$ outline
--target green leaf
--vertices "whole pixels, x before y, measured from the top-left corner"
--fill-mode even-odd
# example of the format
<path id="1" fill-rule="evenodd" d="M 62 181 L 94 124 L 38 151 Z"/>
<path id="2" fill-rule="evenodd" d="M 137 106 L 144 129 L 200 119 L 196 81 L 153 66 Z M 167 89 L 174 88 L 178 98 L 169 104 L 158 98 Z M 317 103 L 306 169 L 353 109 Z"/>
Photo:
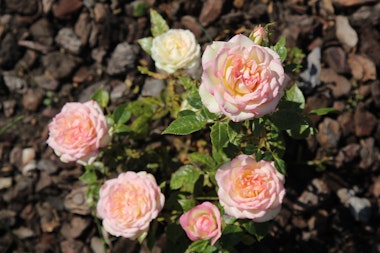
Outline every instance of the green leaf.
<path id="1" fill-rule="evenodd" d="M 305 105 L 305 100 L 304 96 L 302 92 L 297 85 L 293 85 L 290 89 L 287 90 L 285 96 L 287 101 L 292 101 L 290 102 L 298 103 L 299 104 L 299 108 L 303 109 Z"/>
<path id="2" fill-rule="evenodd" d="M 286 38 L 284 37 L 282 37 L 275 45 L 271 47 L 274 51 L 276 51 L 278 55 L 279 55 L 282 62 L 284 62 L 287 56 L 287 50 L 285 46 L 286 44 Z"/>
<path id="3" fill-rule="evenodd" d="M 133 120 L 133 121 L 130 127 L 130 129 L 133 133 L 134 138 L 138 139 L 142 139 L 146 138 L 149 134 L 151 129 L 151 126 L 149 122 L 150 118 L 149 116 L 142 115 Z"/>
<path id="4" fill-rule="evenodd" d="M 201 253 L 205 252 L 206 249 L 209 245 L 209 240 L 197 240 L 189 245 L 188 250 L 187 248 L 186 253 Z"/>
<path id="5" fill-rule="evenodd" d="M 202 173 L 202 171 L 198 168 L 192 165 L 185 165 L 181 167 L 177 170 L 177 171 L 173 173 L 170 182 L 170 187 L 172 190 L 176 190 L 181 189 L 181 190 L 186 192 L 193 193 L 194 187 L 194 185 Z"/>
<path id="6" fill-rule="evenodd" d="M 275 169 L 276 167 L 277 171 L 284 175 L 286 175 L 286 165 L 285 161 L 280 158 L 275 154 L 273 154 Z"/>
<path id="7" fill-rule="evenodd" d="M 228 130 L 228 122 L 216 122 L 211 128 L 210 136 L 213 147 L 217 150 L 221 150 L 226 146 L 229 141 Z"/>
<path id="8" fill-rule="evenodd" d="M 205 126 L 207 122 L 202 118 L 196 115 L 185 115 L 187 116 L 180 117 L 171 122 L 169 126 L 161 133 L 164 134 L 186 135 L 197 131 L 201 129 Z"/>
<path id="9" fill-rule="evenodd" d="M 151 32 L 154 38 L 155 37 L 164 33 L 168 31 L 169 29 L 169 27 L 166 22 L 164 18 L 156 11 L 152 9 L 151 8 L 150 12 Z"/>
<path id="10" fill-rule="evenodd" d="M 132 4 L 134 9 L 133 12 L 133 16 L 136 17 L 140 17 L 144 16 L 147 12 L 149 8 L 149 4 L 147 2 L 143 1 L 134 1 Z"/>
<path id="11" fill-rule="evenodd" d="M 256 223 L 251 220 L 247 220 L 242 224 L 243 228 L 250 234 L 255 236 L 258 241 L 262 240 L 269 231 L 270 226 L 270 222 L 268 222 Z"/>
<path id="12" fill-rule="evenodd" d="M 96 182 L 97 180 L 97 176 L 95 171 L 93 170 L 86 170 L 79 178 L 81 181 L 87 184 L 92 184 Z"/>
<path id="13" fill-rule="evenodd" d="M 151 51 L 153 38 L 151 37 L 144 37 L 146 38 L 142 38 L 137 41 L 138 43 L 141 47 L 147 54 L 151 55 Z"/>
<path id="14" fill-rule="evenodd" d="M 183 199 L 179 199 L 178 202 L 181 206 L 184 213 L 185 212 L 186 212 L 195 206 L 195 202 L 194 198 L 185 198 Z"/>
<path id="15" fill-rule="evenodd" d="M 126 133 L 131 131 L 131 128 L 129 126 L 125 125 L 116 125 L 115 128 L 114 132 L 117 133 Z"/>
<path id="16" fill-rule="evenodd" d="M 91 99 L 96 101 L 99 105 L 102 108 L 108 107 L 107 106 L 109 102 L 109 93 L 101 88 L 100 87 L 91 97 Z"/>
<path id="17" fill-rule="evenodd" d="M 332 107 L 328 108 L 320 108 L 309 111 L 309 115 L 317 115 L 321 116 L 326 115 L 332 113 L 337 114 L 335 113 L 339 113 L 339 111 L 334 108 L 330 108 Z"/>
<path id="18" fill-rule="evenodd" d="M 208 169 L 212 169 L 216 166 L 216 162 L 214 160 L 210 155 L 203 153 L 196 152 L 188 155 L 188 158 L 191 163 L 197 166 L 203 166 Z"/>
<path id="19" fill-rule="evenodd" d="M 121 104 L 114 110 L 113 115 L 112 113 L 113 119 L 115 124 L 123 124 L 129 120 L 131 116 L 131 114 L 127 109 L 128 104 Z"/>

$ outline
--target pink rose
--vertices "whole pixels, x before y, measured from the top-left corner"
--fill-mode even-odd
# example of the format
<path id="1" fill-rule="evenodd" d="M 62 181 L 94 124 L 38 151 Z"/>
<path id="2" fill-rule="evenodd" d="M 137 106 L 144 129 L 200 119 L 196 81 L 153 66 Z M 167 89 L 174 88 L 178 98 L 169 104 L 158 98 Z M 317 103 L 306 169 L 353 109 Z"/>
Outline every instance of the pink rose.
<path id="1" fill-rule="evenodd" d="M 84 165 L 92 163 L 97 157 L 98 151 L 100 148 L 105 146 L 111 141 L 111 137 L 109 133 L 109 126 L 103 113 L 96 101 L 89 101 L 84 103 L 66 103 L 63 107 L 60 113 L 55 116 L 49 126 L 49 136 L 47 143 L 55 152 L 63 162 L 69 162 L 76 161 L 79 163 Z"/>
<path id="2" fill-rule="evenodd" d="M 211 245 L 214 245 L 217 240 L 221 237 L 221 218 L 219 209 L 216 206 L 209 202 L 205 202 L 201 204 L 194 207 L 187 212 L 181 215 L 180 220 L 180 224 L 186 233 L 190 240 L 194 241 L 199 240 L 203 240 L 212 239 Z"/>
<path id="3" fill-rule="evenodd" d="M 144 171 L 136 172 L 129 171 L 121 174 L 116 178 L 108 180 L 104 183 L 100 190 L 99 200 L 97 204 L 97 213 L 99 217 L 103 219 L 103 226 L 106 231 L 115 236 L 122 236 L 127 238 L 134 239 L 147 232 L 151 221 L 157 217 L 164 205 L 165 199 L 159 188 L 153 175 L 149 174 Z"/>
<path id="4" fill-rule="evenodd" d="M 285 193 L 284 185 L 284 176 L 277 171 L 274 166 L 274 162 L 261 161 L 257 161 L 250 156 L 242 154 L 238 156 L 229 162 L 221 166 L 216 173 L 215 178 L 219 188 L 218 193 L 220 204 L 224 207 L 225 213 L 236 218 L 244 218 L 251 219 L 256 222 L 264 222 L 272 219 L 279 213 Z"/>
<path id="5" fill-rule="evenodd" d="M 257 45 L 247 37 L 243 35 L 237 35 L 227 42 L 215 42 L 207 47 L 202 57 L 202 63 L 203 69 L 202 80 L 199 91 L 203 103 L 212 113 L 223 113 L 232 120 L 236 122 L 242 121 L 265 115 L 274 111 L 283 93 L 284 79 L 285 78 L 284 71 L 279 55 L 271 49 Z"/>

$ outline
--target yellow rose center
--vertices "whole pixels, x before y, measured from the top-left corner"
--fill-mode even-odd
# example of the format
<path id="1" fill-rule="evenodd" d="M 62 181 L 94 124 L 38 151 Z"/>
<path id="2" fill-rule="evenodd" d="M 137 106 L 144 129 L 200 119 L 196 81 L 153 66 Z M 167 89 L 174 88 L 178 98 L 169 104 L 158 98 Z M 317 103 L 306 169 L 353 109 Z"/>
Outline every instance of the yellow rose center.
<path id="1" fill-rule="evenodd" d="M 60 126 L 59 132 L 60 132 L 62 143 L 64 145 L 81 145 L 81 140 L 94 138 L 96 133 L 95 134 L 94 127 L 92 121 L 88 118 L 81 117 L 80 115 L 74 115 L 69 118 L 65 118 L 63 123 Z"/>
<path id="2" fill-rule="evenodd" d="M 255 60 L 251 59 L 247 60 L 238 55 L 231 56 L 226 62 L 225 73 L 226 74 L 224 78 L 226 86 L 232 93 L 241 94 L 251 93 L 255 91 L 261 82 L 260 74 L 260 70 Z"/>
<path id="3" fill-rule="evenodd" d="M 134 185 L 123 185 L 119 186 L 110 194 L 111 198 L 110 202 L 111 206 L 111 215 L 121 221 L 124 222 L 132 221 L 137 219 L 143 215 L 142 212 L 145 206 L 145 197 L 141 195 L 141 190 Z"/>
<path id="4" fill-rule="evenodd" d="M 234 182 L 233 189 L 236 194 L 243 198 L 252 198 L 258 196 L 266 187 L 266 183 L 264 179 L 254 171 L 254 168 L 244 168 L 238 175 Z"/>

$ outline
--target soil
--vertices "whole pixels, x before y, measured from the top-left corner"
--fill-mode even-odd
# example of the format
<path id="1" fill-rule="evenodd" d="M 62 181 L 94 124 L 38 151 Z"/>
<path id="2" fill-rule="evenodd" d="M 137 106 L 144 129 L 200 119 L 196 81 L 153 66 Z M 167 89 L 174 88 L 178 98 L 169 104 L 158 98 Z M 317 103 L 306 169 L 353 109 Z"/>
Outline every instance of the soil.
<path id="1" fill-rule="evenodd" d="M 85 187 L 77 178 L 84 172 L 81 166 L 61 163 L 46 144 L 48 123 L 67 101 L 87 101 L 91 94 L 101 86 L 111 93 L 110 109 L 123 102 L 136 100 L 142 92 L 151 92 L 148 78 L 136 70 L 137 65 L 144 64 L 154 70 L 153 60 L 137 45 L 137 40 L 150 35 L 149 13 L 135 7 L 145 1 L 166 19 L 171 28 L 188 28 L 195 34 L 203 49 L 211 40 L 225 40 L 238 33 L 248 34 L 256 25 L 274 22 L 271 37 L 273 41 L 283 36 L 287 37 L 287 48 L 298 47 L 305 53 L 303 67 L 295 76 L 306 97 L 305 111 L 322 107 L 335 107 L 340 113 L 312 117 L 318 133 L 304 141 L 288 139 L 285 158 L 287 163 L 286 196 L 282 211 L 275 219 L 269 234 L 259 243 L 248 247 L 240 252 L 380 252 L 380 172 L 379 168 L 380 118 L 380 82 L 377 75 L 380 69 L 380 3 L 376 0 L 333 0 L 313 1 L 291 0 L 274 1 L 268 0 L 138 0 L 134 1 L 118 0 L 0 0 L 0 129 L 11 123 L 11 128 L 0 134 L 0 252 L 104 252 L 96 224 L 84 199 Z M 112 252 L 148 252 L 146 248 L 126 239 L 120 238 L 112 242 Z M 165 241 L 163 237 L 154 250 L 161 252 Z"/>

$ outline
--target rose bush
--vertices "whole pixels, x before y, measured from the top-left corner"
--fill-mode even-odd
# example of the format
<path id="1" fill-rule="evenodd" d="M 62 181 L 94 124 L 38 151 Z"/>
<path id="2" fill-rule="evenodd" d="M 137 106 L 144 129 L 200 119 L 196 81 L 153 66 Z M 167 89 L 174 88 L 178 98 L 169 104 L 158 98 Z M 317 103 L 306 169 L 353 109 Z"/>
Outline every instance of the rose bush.
<path id="1" fill-rule="evenodd" d="M 204 240 L 211 239 L 211 245 L 214 245 L 217 240 L 221 237 L 221 218 L 219 209 L 216 206 L 209 202 L 205 202 L 201 204 L 194 207 L 180 216 L 180 224 L 186 233 L 190 240 L 194 241 L 199 240 Z"/>
<path id="2" fill-rule="evenodd" d="M 111 136 L 109 132 L 110 128 L 102 111 L 97 102 L 91 100 L 87 102 L 83 103 L 74 102 L 65 104 L 60 113 L 55 116 L 49 126 L 49 136 L 47 143 L 54 151 L 59 156 L 61 161 L 66 162 L 71 162 L 75 161 L 83 165 L 90 164 L 97 158 L 98 152 L 99 149 L 106 146 L 111 140 Z"/>
<path id="3" fill-rule="evenodd" d="M 203 104 L 213 113 L 223 113 L 232 120 L 237 122 L 265 115 L 274 111 L 283 93 L 285 75 L 281 60 L 278 54 L 270 48 L 258 45 L 244 35 L 236 35 L 227 42 L 214 42 L 206 48 L 202 58 L 202 64 L 203 70 L 202 79 L 199 91 Z"/>
<path id="4" fill-rule="evenodd" d="M 107 180 L 102 186 L 99 193 L 99 200 L 97 206 L 97 213 L 99 217 L 103 219 L 103 226 L 106 231 L 115 236 L 121 236 L 132 239 L 135 239 L 147 232 L 151 221 L 156 218 L 158 214 L 164 206 L 165 198 L 157 184 L 153 175 L 144 171 L 136 172 L 129 171 L 121 174 L 116 178 Z"/>
<path id="5" fill-rule="evenodd" d="M 238 218 L 243 218 L 251 219 L 256 222 L 264 222 L 272 219 L 279 213 L 285 193 L 284 182 L 284 176 L 278 172 L 274 166 L 274 162 L 270 162 L 262 160 L 257 162 L 253 157 L 242 154 L 221 166 L 217 171 L 215 177 L 218 187 L 218 194 L 220 203 L 224 208 L 226 214 Z"/>
<path id="6" fill-rule="evenodd" d="M 155 63 L 156 68 L 164 71 L 171 74 L 180 69 L 191 69 L 199 64 L 200 56 L 200 46 L 197 41 L 194 35 L 191 31 L 182 29 L 171 29 L 166 32 L 160 35 L 153 38 L 151 50 L 151 56 Z"/>

